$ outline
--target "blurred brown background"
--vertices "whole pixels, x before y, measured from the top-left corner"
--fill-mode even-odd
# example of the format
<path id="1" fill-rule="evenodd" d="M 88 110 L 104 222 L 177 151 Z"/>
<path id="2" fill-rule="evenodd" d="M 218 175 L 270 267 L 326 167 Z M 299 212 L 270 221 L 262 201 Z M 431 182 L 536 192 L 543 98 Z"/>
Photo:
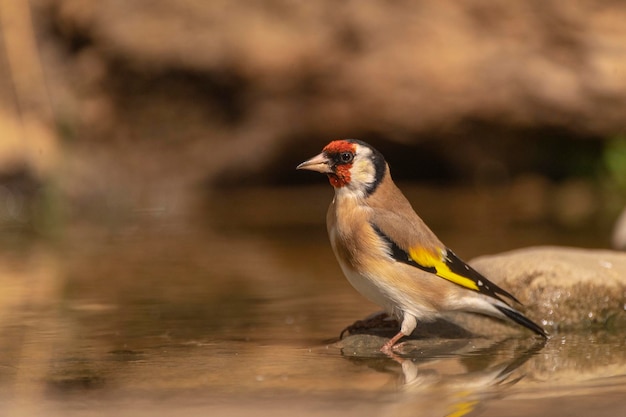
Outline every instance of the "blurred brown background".
<path id="1" fill-rule="evenodd" d="M 276 417 L 276 403 L 290 416 L 297 405 L 314 411 L 298 415 L 335 414 L 367 409 L 365 415 L 399 415 L 396 411 L 380 412 L 382 395 L 397 389 L 387 381 L 390 368 L 401 378 L 399 365 L 365 361 L 358 367 L 328 345 L 347 325 L 377 310 L 344 280 L 328 243 L 324 221 L 333 190 L 322 176 L 294 170 L 297 164 L 319 152 L 329 140 L 348 136 L 370 142 L 388 158 L 396 181 L 431 228 L 464 259 L 537 245 L 609 247 L 615 220 L 626 203 L 626 1 L 491 0 L 442 1 L 164 0 L 0 0 L 0 336 L 0 414 L 16 416 L 107 415 L 171 415 L 182 404 L 200 404 L 196 415 L 248 415 L 219 412 L 222 402 Z M 624 336 L 621 332 L 609 336 L 558 339 L 521 374 L 530 376 L 530 396 L 516 385 L 516 400 L 537 408 L 528 398 L 555 399 L 546 415 L 562 414 L 563 404 L 597 410 L 597 403 L 613 405 L 610 415 L 623 415 Z M 544 298 L 580 315 L 580 325 L 623 330 L 623 297 L 616 302 L 586 286 L 570 294 L 555 286 Z M 443 391 L 445 400 L 465 401 L 474 382 L 458 384 L 455 373 L 493 368 L 500 348 L 514 359 L 529 348 L 523 344 L 472 350 L 439 365 L 463 391 Z M 605 387 L 604 395 L 575 386 L 577 380 Z M 430 387 L 427 403 L 404 405 L 432 414 Z M 619 274 L 616 261 L 613 275 L 597 275 L 599 288 Z M 444 357 L 426 352 L 424 364 Z M 560 324 L 541 314 L 547 327 Z M 507 409 L 528 410 L 509 401 Z M 610 386 L 619 388 L 611 404 Z M 620 320 L 602 322 L 611 313 Z M 614 266 L 602 260 L 602 271 Z"/>
<path id="2" fill-rule="evenodd" d="M 204 204 L 241 186 L 284 186 L 321 180 L 317 177 L 294 172 L 293 167 L 336 137 L 355 137 L 371 142 L 387 156 L 397 180 L 476 187 L 509 187 L 523 216 L 555 219 L 567 225 L 595 223 L 607 231 L 622 205 L 626 162 L 626 3 L 611 1 L 441 1 L 308 2 L 292 0 L 252 1 L 144 0 L 2 0 L 0 59 L 0 209 L 5 225 L 26 224 L 43 231 L 77 219 L 118 221 L 139 212 L 162 218 L 185 218 Z"/>

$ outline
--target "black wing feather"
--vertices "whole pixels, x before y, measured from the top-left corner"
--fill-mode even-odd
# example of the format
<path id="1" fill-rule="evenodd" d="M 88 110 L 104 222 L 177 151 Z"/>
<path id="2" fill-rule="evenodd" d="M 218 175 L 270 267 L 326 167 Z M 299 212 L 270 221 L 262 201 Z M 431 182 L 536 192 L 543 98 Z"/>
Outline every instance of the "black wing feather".
<path id="1" fill-rule="evenodd" d="M 507 317 L 513 321 L 529 329 L 547 339 L 548 336 L 545 330 L 522 314 L 515 310 L 507 308 L 503 306 L 495 305 L 495 307 Z"/>
<path id="2" fill-rule="evenodd" d="M 446 251 L 446 263 L 452 272 L 468 278 L 475 282 L 477 285 L 480 293 L 493 297 L 501 301 L 505 301 L 499 296 L 504 296 L 517 303 L 521 304 L 518 299 L 508 292 L 489 280 L 462 260 L 453 252 L 449 248 Z"/>
<path id="3" fill-rule="evenodd" d="M 450 250 L 446 248 L 446 256 L 445 263 L 451 271 L 474 282 L 478 288 L 476 291 L 480 293 L 494 298 L 506 303 L 500 296 L 506 297 L 515 302 L 521 304 L 513 295 L 490 281 L 462 260 Z M 397 261 L 413 266 L 430 273 L 437 274 L 437 271 L 435 267 L 421 265 L 413 260 L 407 251 L 402 248 L 376 226 L 372 224 L 373 228 L 376 232 L 389 246 L 391 257 Z M 463 287 L 470 290 L 474 289 Z"/>

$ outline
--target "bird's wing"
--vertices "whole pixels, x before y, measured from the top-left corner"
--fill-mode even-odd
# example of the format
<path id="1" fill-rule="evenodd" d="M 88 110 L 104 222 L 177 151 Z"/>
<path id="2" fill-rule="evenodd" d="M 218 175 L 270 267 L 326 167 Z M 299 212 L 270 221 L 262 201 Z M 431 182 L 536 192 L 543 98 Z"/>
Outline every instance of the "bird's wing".
<path id="1" fill-rule="evenodd" d="M 421 220 L 416 214 L 415 218 L 407 219 L 394 213 L 386 212 L 372 216 L 371 225 L 382 240 L 387 243 L 390 256 L 395 260 L 434 274 L 462 287 L 494 298 L 504 302 L 501 295 L 518 303 L 520 302 L 511 294 L 490 281 L 466 263 L 449 249 L 445 247 L 428 227 Z"/>

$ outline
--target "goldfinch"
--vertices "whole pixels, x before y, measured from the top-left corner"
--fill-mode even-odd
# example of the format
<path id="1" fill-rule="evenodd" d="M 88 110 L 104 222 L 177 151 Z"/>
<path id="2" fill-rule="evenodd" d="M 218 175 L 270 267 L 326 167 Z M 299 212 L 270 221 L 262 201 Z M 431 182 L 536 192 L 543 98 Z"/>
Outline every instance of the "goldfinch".
<path id="1" fill-rule="evenodd" d="M 401 330 L 382 347 L 383 352 L 390 354 L 394 345 L 403 337 L 411 334 L 419 321 L 431 321 L 446 312 L 461 311 L 476 313 L 513 321 L 546 338 L 547 334 L 542 328 L 511 306 L 509 302 L 520 303 L 513 295 L 493 283 L 469 266 L 443 244 L 415 212 L 409 202 L 392 180 L 389 167 L 381 153 L 366 143 L 358 140 L 347 139 L 330 142 L 320 154 L 298 165 L 296 169 L 304 169 L 326 174 L 336 193 L 327 213 L 327 228 L 332 248 L 342 270 L 350 283 L 364 296 L 382 307 L 401 322 Z"/>

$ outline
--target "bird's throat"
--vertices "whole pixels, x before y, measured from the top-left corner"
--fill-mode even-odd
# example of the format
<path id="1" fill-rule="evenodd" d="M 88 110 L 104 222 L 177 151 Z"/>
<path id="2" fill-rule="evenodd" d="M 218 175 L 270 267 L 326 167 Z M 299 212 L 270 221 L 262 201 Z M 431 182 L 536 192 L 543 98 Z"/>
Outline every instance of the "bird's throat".
<path id="1" fill-rule="evenodd" d="M 347 165 L 345 166 L 341 165 L 336 167 L 335 172 L 328 174 L 328 178 L 331 185 L 336 188 L 340 188 L 350 183 L 351 178 L 350 169 L 351 165 Z"/>

